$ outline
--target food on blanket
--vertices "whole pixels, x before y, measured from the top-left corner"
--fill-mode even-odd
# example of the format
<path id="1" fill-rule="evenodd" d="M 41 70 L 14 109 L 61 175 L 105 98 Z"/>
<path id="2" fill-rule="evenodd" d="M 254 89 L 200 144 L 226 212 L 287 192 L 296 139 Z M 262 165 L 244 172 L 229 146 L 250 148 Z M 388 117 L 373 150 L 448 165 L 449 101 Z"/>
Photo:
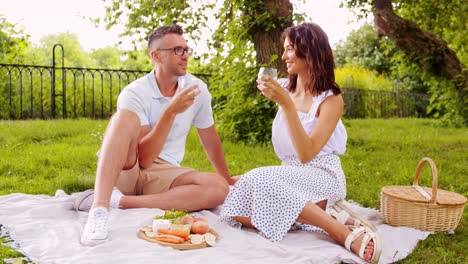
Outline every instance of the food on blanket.
<path id="1" fill-rule="evenodd" d="M 173 223 L 178 223 L 178 222 L 183 216 L 188 215 L 188 213 L 184 211 L 166 210 L 164 214 L 165 215 L 160 216 L 158 215 L 153 218 L 156 219 L 164 219 L 169 220 Z"/>
<path id="2" fill-rule="evenodd" d="M 188 233 L 183 234 L 179 231 L 175 232 L 171 229 L 167 230 L 158 230 L 160 234 L 151 231 L 147 232 L 142 231 L 143 227 L 139 232 L 139 237 L 143 239 L 151 242 L 158 243 L 164 246 L 169 246 L 181 250 L 185 250 L 203 248 L 209 246 L 214 246 L 216 243 L 218 235 L 215 231 L 211 229 L 206 233 L 202 235 L 200 234 L 190 234 L 185 237 Z M 147 226 L 150 228 L 152 226 Z"/>
<path id="3" fill-rule="evenodd" d="M 199 234 L 201 235 L 206 234 L 209 230 L 209 226 L 208 222 L 204 221 L 196 221 L 198 222 L 194 222 L 191 226 L 191 232 L 195 234 Z"/>
<path id="4" fill-rule="evenodd" d="M 161 235 L 158 235 L 154 237 L 153 238 L 159 241 L 164 242 L 178 244 L 183 243 L 185 241 L 184 239 L 177 236 L 165 234 Z"/>
<path id="5" fill-rule="evenodd" d="M 190 233 L 191 228 L 191 224 L 183 225 L 185 224 L 171 224 L 171 227 L 168 229 L 182 231 Z"/>
<path id="6" fill-rule="evenodd" d="M 205 237 L 204 235 L 196 234 L 191 234 L 193 235 L 189 235 L 189 238 L 192 244 L 200 244 L 204 242 L 205 242 Z"/>
<path id="7" fill-rule="evenodd" d="M 140 231 L 146 232 L 150 232 L 154 231 L 151 226 L 145 226 L 141 228 L 140 227 Z"/>
<path id="8" fill-rule="evenodd" d="M 149 241 L 158 243 L 165 246 L 170 246 L 181 250 L 200 248 L 208 246 L 213 246 L 216 242 L 217 235 L 215 231 L 210 229 L 208 221 L 196 213 L 193 215 L 183 211 L 168 210 L 162 215 L 155 216 L 151 226 L 146 226 L 140 229 L 140 237 Z"/>
<path id="9" fill-rule="evenodd" d="M 158 236 L 158 233 L 151 231 L 147 231 L 145 232 L 146 236 L 150 237 L 150 238 Z"/>
<path id="10" fill-rule="evenodd" d="M 192 215 L 188 214 L 180 218 L 179 223 L 180 224 L 184 225 L 191 224 L 194 222 L 194 217 Z"/>
<path id="11" fill-rule="evenodd" d="M 152 230 L 152 231 L 157 232 L 158 229 L 170 229 L 172 224 L 170 220 L 162 219 L 155 219 L 154 221 L 153 219 Z"/>
<path id="12" fill-rule="evenodd" d="M 216 238 L 213 234 L 209 233 L 207 233 L 204 235 L 204 239 L 206 243 L 210 246 L 214 246 L 216 243 Z"/>
<path id="13" fill-rule="evenodd" d="M 157 233 L 160 234 L 164 234 L 173 235 L 185 239 L 183 240 L 187 240 L 190 233 L 188 230 L 181 230 L 163 229 L 157 229 Z"/>

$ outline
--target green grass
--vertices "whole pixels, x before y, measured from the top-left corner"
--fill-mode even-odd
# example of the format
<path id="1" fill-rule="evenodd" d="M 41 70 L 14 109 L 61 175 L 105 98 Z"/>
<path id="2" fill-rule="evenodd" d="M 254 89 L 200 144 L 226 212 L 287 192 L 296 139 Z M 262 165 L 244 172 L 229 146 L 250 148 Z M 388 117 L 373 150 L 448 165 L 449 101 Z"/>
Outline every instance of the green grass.
<path id="1" fill-rule="evenodd" d="M 348 133 L 347 153 L 341 157 L 342 163 L 347 179 L 348 192 L 347 199 L 351 199 L 367 207 L 379 208 L 380 190 L 385 185 L 408 185 L 412 182 L 417 164 L 422 157 L 431 157 L 436 163 L 439 173 L 439 188 L 456 192 L 468 197 L 468 179 L 467 175 L 468 159 L 468 128 L 442 128 L 436 120 L 408 119 L 397 119 L 389 120 L 368 119 L 364 120 L 344 120 Z M 58 188 L 68 193 L 80 191 L 93 187 L 96 164 L 96 154 L 107 121 L 81 120 L 24 121 L 0 121 L 0 195 L 17 192 L 21 193 L 53 195 Z M 468 263 L 468 243 L 467 212 L 466 210 L 454 235 L 438 233 L 419 243 L 411 255 L 399 263 Z M 262 145 L 248 145 L 224 141 L 223 145 L 231 175 L 239 175 L 255 167 L 280 164 L 270 144 Z M 202 170 L 213 171 L 198 141 L 197 134 L 193 130 L 188 139 L 186 155 L 183 165 Z M 429 167 L 425 165 L 419 183 L 424 186 L 430 186 L 432 182 Z M 0 250 L 1 259 L 17 256 L 10 248 L 2 246 Z"/>

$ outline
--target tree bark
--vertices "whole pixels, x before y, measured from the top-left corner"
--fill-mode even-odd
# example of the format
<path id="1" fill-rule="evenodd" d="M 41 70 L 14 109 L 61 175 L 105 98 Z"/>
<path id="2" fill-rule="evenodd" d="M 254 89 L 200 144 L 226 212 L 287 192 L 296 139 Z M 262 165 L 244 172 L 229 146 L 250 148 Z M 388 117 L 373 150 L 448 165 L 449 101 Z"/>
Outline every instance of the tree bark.
<path id="1" fill-rule="evenodd" d="M 423 30 L 417 26 L 414 22 L 401 18 L 394 13 L 391 0 L 374 0 L 374 22 L 377 34 L 386 36 L 391 40 L 402 50 L 418 63 L 436 75 L 445 77 L 452 80 L 456 81 L 457 89 L 465 95 L 468 78 L 468 72 L 463 70 L 464 66 L 459 60 L 454 51 L 449 48 L 446 42 L 433 34 Z"/>
<path id="2" fill-rule="evenodd" d="M 253 39 L 257 65 L 269 65 L 272 67 L 277 68 L 279 72 L 278 76 L 285 76 L 287 75 L 285 63 L 281 59 L 283 51 L 283 45 L 281 41 L 281 35 L 286 28 L 292 26 L 292 15 L 293 7 L 289 0 L 267 0 L 263 1 L 255 0 L 245 1 L 247 6 L 258 6 L 254 9 L 246 9 L 246 16 L 250 16 L 254 18 L 261 16 L 267 13 L 272 23 L 264 23 L 256 24 L 250 28 L 249 33 Z M 272 61 L 273 55 L 277 55 L 276 59 Z M 265 24 L 269 26 L 269 28 L 265 28 Z"/>

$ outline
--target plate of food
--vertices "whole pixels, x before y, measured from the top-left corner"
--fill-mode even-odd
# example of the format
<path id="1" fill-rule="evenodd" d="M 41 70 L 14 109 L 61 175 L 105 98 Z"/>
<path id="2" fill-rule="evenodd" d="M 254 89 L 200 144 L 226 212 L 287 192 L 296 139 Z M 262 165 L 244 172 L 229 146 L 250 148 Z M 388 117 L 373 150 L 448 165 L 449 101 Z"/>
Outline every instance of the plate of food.
<path id="1" fill-rule="evenodd" d="M 203 248 L 216 245 L 218 234 L 209 225 L 208 221 L 203 218 L 198 218 L 183 211 L 167 210 L 163 216 L 156 216 L 151 227 L 150 225 L 140 228 L 138 234 L 140 238 L 150 242 L 156 243 L 162 246 L 166 246 L 181 250 L 187 250 Z"/>

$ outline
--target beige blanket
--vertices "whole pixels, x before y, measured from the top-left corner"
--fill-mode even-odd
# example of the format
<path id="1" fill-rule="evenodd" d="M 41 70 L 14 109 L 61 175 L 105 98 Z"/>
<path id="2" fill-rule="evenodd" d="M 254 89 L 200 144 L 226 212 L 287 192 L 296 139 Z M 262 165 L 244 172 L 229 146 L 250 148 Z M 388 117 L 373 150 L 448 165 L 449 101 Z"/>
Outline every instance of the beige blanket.
<path id="1" fill-rule="evenodd" d="M 200 212 L 209 222 L 219 235 L 218 243 L 213 247 L 194 250 L 180 251 L 143 240 L 137 237 L 138 228 L 151 224 L 153 217 L 163 211 L 156 209 L 142 209 L 112 210 L 110 216 L 110 242 L 94 247 L 84 247 L 80 245 L 79 238 L 87 216 L 87 212 L 76 212 L 71 209 L 76 193 L 69 195 L 58 189 L 56 196 L 16 194 L 0 196 L 0 224 L 3 225 L 1 233 L 8 235 L 13 241 L 10 245 L 24 254 L 29 260 L 39 263 L 176 263 L 184 264 L 191 263 L 286 263 L 290 264 L 301 263 L 364 263 L 363 261 L 333 241 L 325 234 L 300 231 L 292 231 L 280 242 L 274 243 L 258 235 L 253 230 L 235 229 L 217 220 L 219 209 Z M 354 210 L 368 217 L 375 223 L 382 238 L 383 249 L 380 263 L 390 263 L 405 258 L 414 248 L 419 240 L 424 240 L 430 233 L 403 227 L 397 228 L 382 224 L 377 211 L 361 207 L 353 203 L 348 203 Z"/>

